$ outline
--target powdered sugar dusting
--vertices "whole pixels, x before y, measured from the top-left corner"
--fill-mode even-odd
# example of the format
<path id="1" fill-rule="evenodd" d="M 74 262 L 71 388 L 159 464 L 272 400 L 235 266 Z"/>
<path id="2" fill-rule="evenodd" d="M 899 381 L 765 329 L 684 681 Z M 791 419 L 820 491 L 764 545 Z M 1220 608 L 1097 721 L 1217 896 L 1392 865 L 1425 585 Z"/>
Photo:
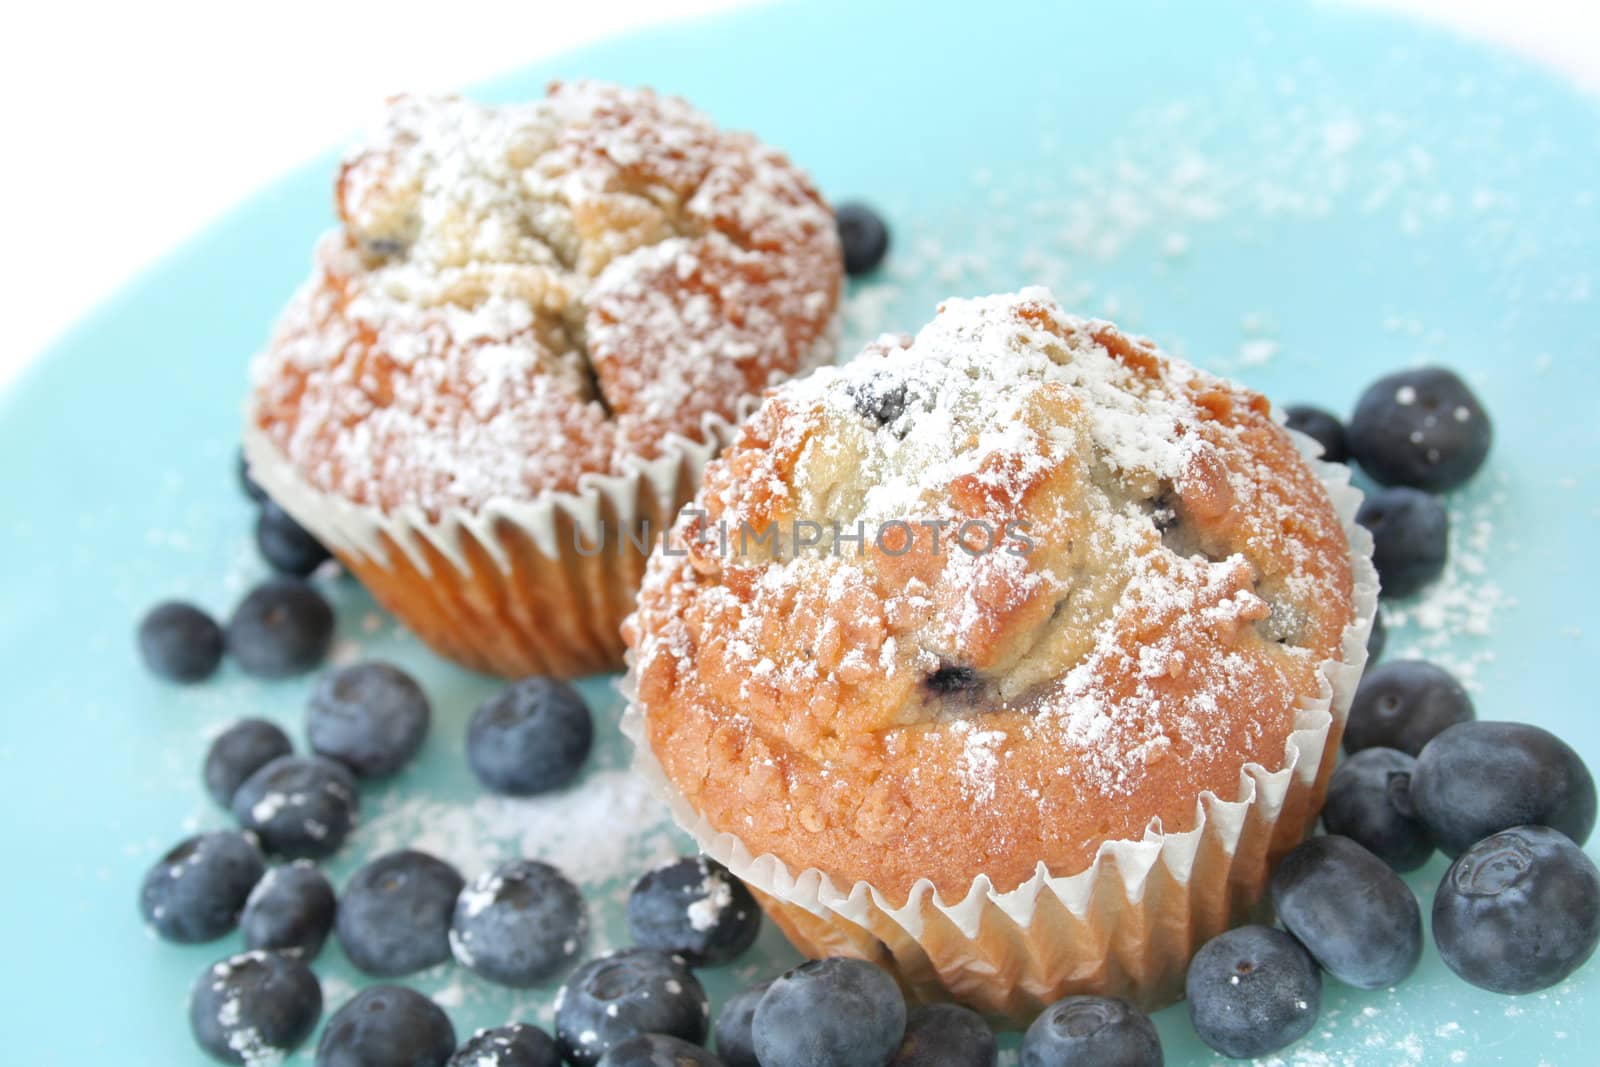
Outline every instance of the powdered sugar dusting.
<path id="1" fill-rule="evenodd" d="M 669 433 L 699 440 L 703 417 L 732 418 L 740 399 L 830 353 L 842 270 L 832 215 L 800 171 L 747 135 L 721 132 L 681 100 L 589 82 L 554 86 L 547 99 L 491 108 L 459 99 L 397 98 L 379 129 L 345 160 L 337 188 L 343 226 L 318 246 L 313 278 L 292 301 L 255 371 L 255 419 L 314 487 L 384 509 L 414 504 L 428 511 L 575 488 L 584 472 L 621 473 L 629 462 L 656 457 Z"/>

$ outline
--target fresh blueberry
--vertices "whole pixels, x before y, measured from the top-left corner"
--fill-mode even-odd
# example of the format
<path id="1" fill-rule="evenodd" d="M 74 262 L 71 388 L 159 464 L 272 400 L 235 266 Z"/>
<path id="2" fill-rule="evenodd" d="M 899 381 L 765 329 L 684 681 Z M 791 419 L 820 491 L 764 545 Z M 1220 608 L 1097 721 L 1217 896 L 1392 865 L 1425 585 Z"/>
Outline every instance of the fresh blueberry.
<path id="1" fill-rule="evenodd" d="M 467 738 L 467 753 L 470 766 L 482 784 L 493 792 L 519 797 L 555 790 L 572 779 L 580 770 L 593 742 L 593 726 L 589 709 L 580 694 L 566 683 L 543 677 L 529 677 L 513 683 L 478 708 L 470 721 Z"/>
<path id="2" fill-rule="evenodd" d="M 428 730 L 431 716 L 429 701 L 418 683 L 401 669 L 384 662 L 365 662 L 343 667 L 322 677 L 311 697 L 307 719 L 307 735 L 311 748 L 322 756 L 341 762 L 362 778 L 373 778 L 393 774 L 418 754 Z"/>
<path id="3" fill-rule="evenodd" d="M 316 1050 L 315 1067 L 445 1067 L 456 1048 L 455 1032 L 447 1015 L 432 1000 L 405 986 L 381 985 L 361 990 L 332 1015 L 323 1031 Z"/>
<path id="4" fill-rule="evenodd" d="M 1475 708 L 1464 688 L 1452 675 L 1436 665 L 1420 660 L 1401 659 L 1374 667 L 1364 673 L 1352 700 L 1343 740 L 1345 750 L 1351 754 L 1372 747 L 1388 747 L 1416 756 L 1431 739 L 1450 726 L 1475 719 Z"/>
<path id="5" fill-rule="evenodd" d="M 265 872 L 265 862 L 257 846 L 247 835 L 232 831 L 215 831 L 186 838 L 163 855 L 147 872 L 142 882 L 139 904 L 144 919 L 163 939 L 181 943 L 201 943 L 217 939 L 233 929 L 250 893 Z"/>
<path id="6" fill-rule="evenodd" d="M 1596 819 L 1596 789 L 1589 771 L 1577 753 L 1557 737 L 1534 725 L 1510 722 L 1467 722 L 1445 729 L 1422 750 L 1412 777 L 1411 794 L 1417 811 L 1438 848 L 1453 858 L 1478 841 L 1502 830 L 1527 824 L 1549 825 L 1581 845 L 1589 838 Z"/>
<path id="7" fill-rule="evenodd" d="M 1158 1034 L 1150 1018 L 1127 1001 L 1114 997 L 1078 995 L 1068 997 L 1053 1004 L 1031 1024 L 1024 1036 L 1020 1052 L 1020 1067 L 1055 1067 L 1080 1063 L 1117 1067 L 1162 1067 L 1164 1059 Z"/>
<path id="8" fill-rule="evenodd" d="M 752 1029 L 755 1011 L 761 999 L 771 984 L 770 980 L 745 988 L 728 999 L 717 1017 L 714 1030 L 715 1046 L 718 1055 L 728 1067 L 761 1067 L 755 1051 Z"/>
<path id="9" fill-rule="evenodd" d="M 279 506 L 269 500 L 261 505 L 255 529 L 257 547 L 262 557 L 274 571 L 298 577 L 307 577 L 331 556 L 328 550 Z"/>
<path id="10" fill-rule="evenodd" d="M 577 954 L 587 934 L 588 920 L 585 902 L 577 887 L 549 863 L 516 859 L 482 874 L 460 892 L 454 906 L 448 937 L 453 956 L 464 966 L 491 981 L 513 987 L 529 987 L 550 976 Z"/>
<path id="11" fill-rule="evenodd" d="M 1310 1032 L 1320 1012 L 1321 978 L 1316 964 L 1301 944 L 1282 931 L 1258 925 L 1248 925 L 1222 933 L 1205 943 L 1190 963 L 1185 988 L 1191 1022 L 1199 1038 L 1212 1049 L 1234 1058 L 1261 1056 L 1282 1049 Z"/>
<path id="12" fill-rule="evenodd" d="M 262 719 L 248 718 L 238 721 L 216 737 L 209 747 L 203 766 L 203 777 L 208 792 L 216 802 L 225 808 L 229 808 L 239 787 L 258 770 L 279 757 L 292 754 L 293 747 L 288 736 L 274 723 Z"/>
<path id="13" fill-rule="evenodd" d="M 889 232 L 881 216 L 871 208 L 859 202 L 840 204 L 834 212 L 842 248 L 846 273 L 852 277 L 870 273 L 882 263 L 889 246 Z"/>
<path id="14" fill-rule="evenodd" d="M 257 503 L 263 503 L 269 499 L 265 491 L 254 479 L 250 473 L 248 462 L 241 448 L 237 454 L 237 475 L 240 487 L 247 498 Z"/>
<path id="15" fill-rule="evenodd" d="M 1447 491 L 1464 483 L 1479 469 L 1488 454 L 1493 436 L 1490 420 L 1472 390 L 1454 373 L 1441 367 L 1427 367 L 1386 376 L 1373 383 L 1360 397 L 1346 433 L 1350 452 L 1372 478 L 1382 484 L 1409 486 L 1432 492 Z"/>
<path id="16" fill-rule="evenodd" d="M 723 866 L 703 856 L 691 856 L 670 863 L 642 876 L 631 890 L 627 911 L 630 934 L 638 945 L 681 955 L 693 966 L 722 964 L 735 959 L 751 946 L 760 931 L 761 911 L 750 891 Z"/>
<path id="17" fill-rule="evenodd" d="M 265 678 L 280 678 L 302 673 L 314 667 L 324 659 L 331 644 L 334 624 L 333 611 L 325 599 L 307 584 L 296 578 L 271 579 L 252 590 L 239 605 L 227 624 L 226 642 L 229 653 L 246 673 Z"/>
<path id="18" fill-rule="evenodd" d="M 761 1067 L 883 1067 L 900 1045 L 906 1028 L 906 1006 L 900 989 L 886 972 L 861 960 L 837 957 L 806 962 L 775 980 L 757 1006 L 753 1026 L 754 1042 Z"/>
<path id="19" fill-rule="evenodd" d="M 195 983 L 190 996 L 189 1017 L 193 1036 L 202 1049 L 222 1063 L 254 1065 L 280 1062 L 283 1057 L 298 1048 L 311 1034 L 323 1010 L 320 982 L 303 962 L 277 953 L 253 950 L 213 964 Z"/>
<path id="20" fill-rule="evenodd" d="M 273 868 L 259 881 L 246 900 L 240 922 L 247 948 L 277 951 L 307 961 L 313 960 L 321 950 L 333 925 L 336 908 L 335 894 L 327 878 L 308 861 L 300 860 L 288 865 Z"/>
<path id="21" fill-rule="evenodd" d="M 157 605 L 146 614 L 138 627 L 137 644 L 143 662 L 151 673 L 168 680 L 183 683 L 192 683 L 206 679 L 216 671 L 223 653 L 224 641 L 221 628 L 207 613 L 187 602 L 169 601 Z"/>
<path id="22" fill-rule="evenodd" d="M 577 969 L 556 997 L 556 1037 L 566 1058 L 575 1067 L 593 1067 L 607 1051 L 636 1034 L 651 1033 L 678 1037 L 697 1045 L 703 1043 L 708 1029 L 709 1003 L 700 984 L 683 961 L 655 950 L 631 948 L 597 958 Z"/>
<path id="23" fill-rule="evenodd" d="M 1379 490 L 1364 500 L 1357 511 L 1357 521 L 1371 532 L 1374 541 L 1373 562 L 1380 579 L 1380 594 L 1386 597 L 1407 597 L 1420 591 L 1442 573 L 1448 555 L 1449 519 L 1443 504 L 1437 499 L 1419 490 L 1400 487 Z"/>
<path id="24" fill-rule="evenodd" d="M 1411 974 L 1420 960 L 1422 948 L 1421 912 L 1413 892 L 1380 858 L 1348 838 L 1332 835 L 1309 838 L 1279 861 L 1270 881 L 1271 898 L 1281 924 L 1300 942 L 1324 970 L 1338 980 L 1361 989 L 1377 989 L 1395 985 Z"/>
<path id="25" fill-rule="evenodd" d="M 530 1024 L 516 1022 L 491 1029 L 480 1029 L 459 1048 L 449 1062 L 449 1067 L 562 1067 L 559 1049 L 553 1038 L 543 1030 Z"/>
<path id="26" fill-rule="evenodd" d="M 600 1067 L 725 1067 L 722 1060 L 694 1044 L 672 1036 L 656 1034 L 638 1034 L 624 1040 L 610 1049 L 598 1062 Z"/>
<path id="27" fill-rule="evenodd" d="M 1441 957 L 1456 974 L 1472 984 L 1499 993 L 1524 994 L 1558 984 L 1590 958 L 1600 940 L 1600 870 L 1568 837 L 1547 827 L 1530 825 L 1499 832 L 1473 845 L 1453 862 L 1434 895 L 1431 926 Z"/>
<path id="28" fill-rule="evenodd" d="M 450 933 L 451 915 L 465 882 L 453 866 L 431 855 L 417 850 L 402 850 L 382 855 L 360 868 L 350 878 L 339 901 L 336 920 L 337 937 L 347 956 L 362 971 L 382 978 L 411 974 L 451 959 Z"/>
<path id="29" fill-rule="evenodd" d="M 1387 643 L 1387 630 L 1383 618 L 1382 611 L 1377 611 L 1374 616 L 1367 643 L 1368 657 L 1368 665 L 1374 665 L 1381 659 Z"/>
<path id="30" fill-rule="evenodd" d="M 278 757 L 255 772 L 235 791 L 231 811 L 244 828 L 254 832 L 268 852 L 289 859 L 322 859 L 338 851 L 354 825 L 358 808 L 357 784 L 353 775 L 341 764 L 318 757 L 291 756 Z"/>
<path id="31" fill-rule="evenodd" d="M 1347 461 L 1349 454 L 1347 446 L 1344 425 L 1337 416 L 1319 407 L 1301 404 L 1286 408 L 1286 426 L 1310 437 L 1322 446 L 1323 453 L 1322 458 L 1327 462 L 1342 463 Z"/>
<path id="32" fill-rule="evenodd" d="M 1411 795 L 1411 780 L 1416 760 L 1408 754 L 1391 748 L 1366 748 L 1344 760 L 1332 774 L 1321 818 L 1328 833 L 1350 838 L 1377 856 L 1395 871 L 1406 872 L 1422 866 L 1435 850 L 1426 827 L 1418 817 Z"/>
<path id="33" fill-rule="evenodd" d="M 997 1060 L 997 1045 L 990 1027 L 976 1012 L 956 1004 L 937 1004 L 917 1008 L 908 1016 L 904 1038 L 887 1067 L 995 1067 Z"/>

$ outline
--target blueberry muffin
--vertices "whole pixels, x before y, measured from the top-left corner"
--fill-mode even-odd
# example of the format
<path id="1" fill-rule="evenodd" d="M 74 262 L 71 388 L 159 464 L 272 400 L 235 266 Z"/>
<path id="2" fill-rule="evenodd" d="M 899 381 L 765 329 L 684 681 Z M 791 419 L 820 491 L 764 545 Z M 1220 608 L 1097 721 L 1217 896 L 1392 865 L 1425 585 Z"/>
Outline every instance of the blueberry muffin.
<path id="1" fill-rule="evenodd" d="M 458 98 L 393 100 L 384 123 L 343 161 L 335 188 L 339 225 L 316 248 L 312 277 L 292 300 L 255 367 L 245 445 L 253 477 L 426 641 L 458 662 L 505 675 L 583 673 L 620 665 L 619 624 L 632 602 L 652 535 L 659 537 L 749 400 L 766 386 L 832 356 L 842 275 L 841 253 L 831 213 L 803 173 L 749 135 L 723 132 L 681 100 L 595 83 L 557 84 L 537 102 L 489 108 Z"/>
<path id="2" fill-rule="evenodd" d="M 1191 949 L 1256 906 L 1270 861 L 1310 829 L 1364 650 L 1376 586 L 1344 470 L 1308 461 L 1261 397 L 1189 367 L 1107 324 L 1067 316 L 1042 289 L 1020 294 L 946 303 L 917 338 L 884 338 L 854 361 L 775 389 L 718 461 L 673 534 L 677 552 L 657 551 L 626 635 L 632 654 L 630 721 L 642 762 L 704 848 L 748 881 L 803 951 L 857 953 L 893 967 L 914 994 L 955 996 L 989 1012 L 1021 1016 L 1071 992 L 1117 993 L 1151 1006 L 1174 996 Z"/>

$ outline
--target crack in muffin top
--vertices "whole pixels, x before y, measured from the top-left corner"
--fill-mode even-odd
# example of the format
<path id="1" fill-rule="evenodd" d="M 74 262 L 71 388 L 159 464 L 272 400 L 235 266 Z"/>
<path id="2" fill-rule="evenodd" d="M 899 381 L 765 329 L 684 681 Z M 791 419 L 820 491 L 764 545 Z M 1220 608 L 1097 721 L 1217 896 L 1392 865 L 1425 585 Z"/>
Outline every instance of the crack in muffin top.
<path id="1" fill-rule="evenodd" d="M 1319 665 L 1337 657 L 1354 608 L 1348 544 L 1327 492 L 1260 397 L 1162 355 L 1151 343 L 1064 313 L 1043 289 L 946 304 L 917 338 L 882 338 L 853 362 L 777 388 L 708 473 L 699 499 L 673 531 L 681 554 L 655 553 L 636 614 L 626 626 L 649 742 L 669 779 L 714 826 L 798 869 L 816 867 L 844 886 L 865 879 L 894 898 L 925 876 L 949 899 L 962 897 L 980 873 L 1006 891 L 1044 867 L 1061 876 L 1084 869 L 1103 840 L 1139 838 L 1154 819 L 1170 832 L 1190 828 L 1202 791 L 1235 800 L 1245 764 L 1281 767 L 1297 704 L 1320 693 Z"/>
<path id="2" fill-rule="evenodd" d="M 733 419 L 740 399 L 830 356 L 842 280 L 842 258 L 831 212 L 803 173 L 749 135 L 720 131 L 682 100 L 598 83 L 556 84 L 537 102 L 491 108 L 457 98 L 396 98 L 382 123 L 342 164 L 335 193 L 340 225 L 316 248 L 313 276 L 291 301 L 254 370 L 253 419 L 313 487 L 383 511 L 414 504 L 429 514 L 576 488 L 586 473 L 619 473 L 663 453 L 672 434 L 702 441 L 705 418 Z"/>

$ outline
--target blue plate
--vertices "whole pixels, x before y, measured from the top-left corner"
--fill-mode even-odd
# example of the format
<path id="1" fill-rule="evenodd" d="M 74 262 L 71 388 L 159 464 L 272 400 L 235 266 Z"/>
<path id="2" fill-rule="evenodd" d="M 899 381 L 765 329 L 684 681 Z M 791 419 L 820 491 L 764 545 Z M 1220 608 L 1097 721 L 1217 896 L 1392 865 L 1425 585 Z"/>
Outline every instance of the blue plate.
<path id="1" fill-rule="evenodd" d="M 1049 283 L 1068 306 L 1118 320 L 1283 402 L 1314 400 L 1343 411 L 1374 375 L 1428 359 L 1462 368 L 1496 418 L 1497 444 L 1486 471 L 1450 501 L 1457 531 L 1451 574 L 1420 601 L 1394 606 L 1391 654 L 1427 654 L 1464 674 L 1484 717 L 1532 720 L 1559 732 L 1600 768 L 1592 665 L 1600 656 L 1595 563 L 1600 475 L 1600 320 L 1591 301 L 1600 235 L 1600 113 L 1549 74 L 1435 31 L 1368 13 L 1294 4 L 989 5 L 983 16 L 928 2 L 893 10 L 843 4 L 766 7 L 622 39 L 486 85 L 476 96 L 493 101 L 535 96 L 549 78 L 591 75 L 681 92 L 719 119 L 789 148 L 834 198 L 874 201 L 895 226 L 890 268 L 851 295 L 851 336 L 918 326 L 940 297 Z M 197 768 L 210 733 L 240 714 L 266 714 L 298 729 L 309 679 L 265 685 L 226 667 L 214 683 L 181 690 L 148 678 L 131 650 L 134 621 L 156 599 L 184 595 L 223 613 L 263 571 L 250 544 L 251 511 L 234 486 L 233 461 L 246 362 L 307 265 L 312 240 L 330 221 L 331 156 L 269 189 L 153 269 L 74 331 L 1 397 L 0 650 L 7 693 L 0 770 L 4 801 L 7 1063 L 203 1063 L 184 1031 L 189 982 L 239 941 L 185 948 L 160 944 L 136 921 L 134 892 L 145 865 L 187 830 L 227 824 L 202 796 Z M 331 868 L 339 880 L 373 851 L 416 841 L 472 867 L 524 851 L 573 866 L 592 890 L 599 946 L 625 942 L 620 903 L 634 871 L 683 845 L 621 773 L 628 754 L 610 729 L 620 704 L 608 679 L 586 682 L 605 736 L 585 782 L 570 794 L 516 808 L 480 800 L 462 761 L 463 720 L 495 684 L 438 661 L 379 613 L 351 581 L 327 580 L 340 617 L 338 656 L 389 656 L 416 672 L 434 697 L 438 723 L 421 760 L 398 780 L 366 791 L 363 829 Z M 1431 950 L 1404 988 L 1365 994 L 1328 982 L 1319 1026 L 1279 1062 L 1314 1064 L 1591 1063 L 1600 1033 L 1600 965 L 1543 994 L 1504 999 L 1456 981 Z M 548 1024 L 551 988 L 512 994 L 445 967 L 416 983 L 445 1000 L 461 1033 L 519 1016 Z M 706 976 L 715 999 L 795 959 L 770 926 L 749 958 Z M 1179 1006 L 1157 1016 L 1170 1064 L 1211 1062 Z M 331 945 L 318 965 L 332 1008 L 363 980 Z M 1410 880 L 1425 902 L 1444 867 L 1438 859 Z"/>

